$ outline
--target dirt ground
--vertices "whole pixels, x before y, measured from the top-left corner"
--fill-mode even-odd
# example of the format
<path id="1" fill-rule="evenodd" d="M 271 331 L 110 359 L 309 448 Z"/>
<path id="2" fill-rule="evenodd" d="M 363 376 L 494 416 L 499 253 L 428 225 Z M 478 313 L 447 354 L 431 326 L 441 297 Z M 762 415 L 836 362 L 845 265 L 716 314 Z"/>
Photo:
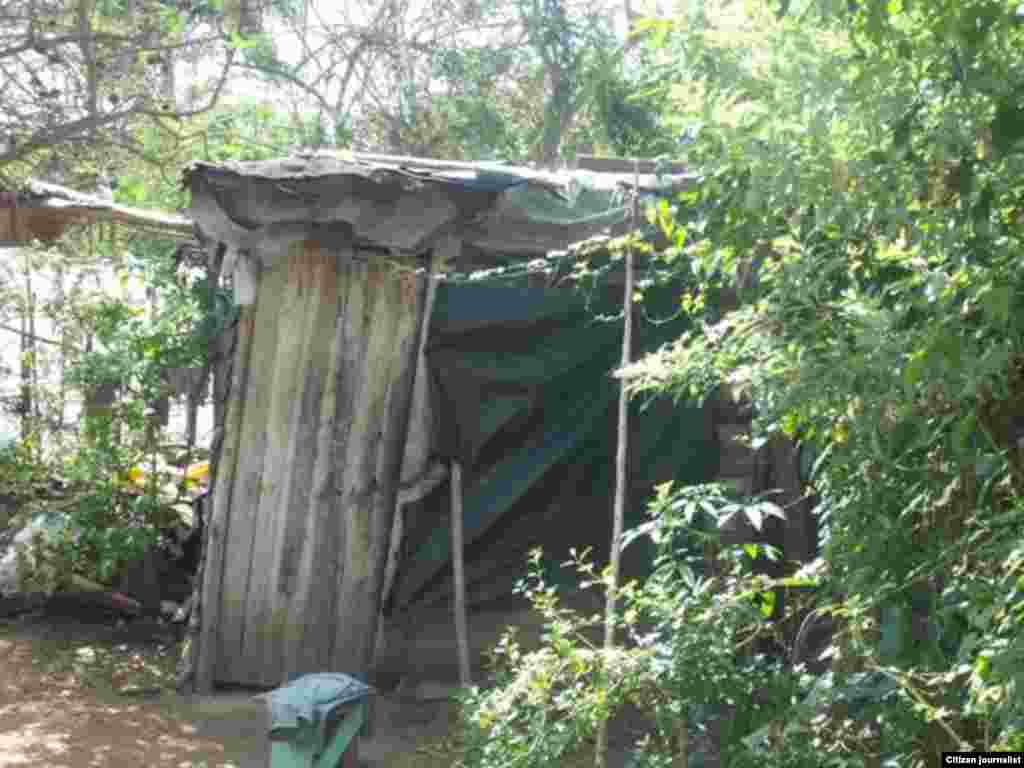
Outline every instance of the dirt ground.
<path id="1" fill-rule="evenodd" d="M 269 768 L 266 706 L 252 691 L 219 691 L 209 696 L 178 695 L 172 686 L 178 654 L 178 640 L 165 625 L 139 620 L 118 626 L 53 615 L 28 614 L 0 620 L 0 768 Z M 457 762 L 457 721 L 451 697 L 457 675 L 450 617 L 444 611 L 416 620 L 410 645 L 398 649 L 405 661 L 398 689 L 375 697 L 371 735 L 359 742 L 361 768 L 449 768 Z M 474 659 L 480 659 L 510 623 L 520 628 L 519 638 L 529 646 L 538 641 L 541 628 L 537 616 L 517 605 L 499 605 L 469 615 Z M 627 750 L 614 742 L 608 766 L 622 768 L 627 764 Z M 588 754 L 565 768 L 593 764 L 593 756 Z"/>
<path id="2" fill-rule="evenodd" d="M 265 768 L 269 765 L 266 706 L 250 692 L 222 692 L 209 696 L 180 696 L 173 691 L 173 672 L 178 650 L 173 637 L 158 625 L 134 624 L 116 627 L 53 617 L 26 617 L 0 621 L 0 768 L 148 768 L 153 765 L 174 768 Z M 380 767 L 451 765 L 441 754 L 451 720 L 451 704 L 395 695 L 377 698 L 372 738 L 362 741 L 360 755 L 363 766 Z"/>

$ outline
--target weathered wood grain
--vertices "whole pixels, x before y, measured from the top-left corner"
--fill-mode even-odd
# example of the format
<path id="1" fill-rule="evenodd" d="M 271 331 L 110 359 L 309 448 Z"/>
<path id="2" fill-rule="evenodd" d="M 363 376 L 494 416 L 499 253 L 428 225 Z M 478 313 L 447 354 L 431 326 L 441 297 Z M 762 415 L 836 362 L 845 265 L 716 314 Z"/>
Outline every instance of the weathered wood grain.
<path id="1" fill-rule="evenodd" d="M 364 280 L 352 282 L 365 286 L 364 312 L 360 316 L 350 303 L 345 312 L 346 338 L 354 342 L 344 350 L 345 368 L 361 377 L 359 382 L 350 380 L 343 399 L 339 394 L 339 409 L 349 415 L 339 433 L 338 459 L 343 465 L 339 490 L 342 516 L 345 526 L 343 568 L 336 598 L 339 623 L 331 656 L 331 669 L 366 674 L 372 661 L 382 584 L 393 519 L 412 394 L 421 307 L 426 283 L 417 273 L 395 271 L 378 263 L 358 266 Z"/>
<path id="2" fill-rule="evenodd" d="M 278 299 L 276 344 L 272 375 L 261 384 L 270 388 L 268 408 L 264 417 L 267 444 L 263 464 L 263 489 L 253 525 L 253 544 L 248 583 L 245 599 L 240 654 L 235 658 L 242 667 L 241 678 L 269 685 L 278 684 L 282 661 L 281 637 L 287 622 L 287 610 L 276 594 L 282 566 L 281 550 L 291 514 L 302 515 L 305 509 L 289 510 L 290 496 L 296 468 L 295 456 L 297 431 L 301 428 L 300 415 L 304 367 L 313 320 L 315 301 L 313 290 L 312 264 L 317 256 L 309 254 L 302 243 L 293 245 L 282 268 L 284 281 Z"/>
<path id="3" fill-rule="evenodd" d="M 445 237 L 431 255 L 430 273 L 427 279 L 426 294 L 419 319 L 416 360 L 413 382 L 413 391 L 400 475 L 401 480 L 390 537 L 381 593 L 382 606 L 388 600 L 395 583 L 404 531 L 404 503 L 419 500 L 441 483 L 447 474 L 447 468 L 435 462 L 434 455 L 436 426 L 431 397 L 425 350 L 438 283 L 449 257 L 457 254 L 461 244 L 453 238 Z M 383 652 L 382 640 L 386 623 L 382 611 L 378 623 L 375 659 Z"/>
<path id="4" fill-rule="evenodd" d="M 251 339 L 239 345 L 238 382 L 230 397 L 227 433 L 233 437 L 214 505 L 214 520 L 230 520 L 211 531 L 211 556 L 204 594 L 203 634 L 211 640 L 204 680 L 274 686 L 305 672 L 333 670 L 366 675 L 372 660 L 385 568 L 408 426 L 426 286 L 424 274 L 378 260 L 361 260 L 351 249 L 310 239 L 292 246 L 286 258 L 261 273 L 254 307 L 244 309 Z"/>
<path id="5" fill-rule="evenodd" d="M 221 623 L 222 588 L 226 553 L 231 519 L 232 501 L 246 400 L 244 395 L 248 382 L 249 361 L 254 335 L 254 313 L 251 308 L 241 309 L 237 330 L 236 355 L 234 370 L 236 393 L 232 398 L 225 419 L 225 429 L 228 436 L 224 441 L 218 465 L 218 475 L 211 516 L 208 526 L 202 597 L 203 621 L 198 640 L 195 687 L 200 692 L 208 692 L 212 689 L 220 648 L 218 633 Z"/>
<path id="6" fill-rule="evenodd" d="M 331 464 L 336 406 L 334 400 L 337 350 L 336 339 L 340 287 L 338 273 L 339 254 L 308 240 L 305 247 L 306 275 L 310 282 L 307 300 L 310 304 L 309 326 L 306 332 L 306 347 L 301 364 L 302 389 L 297 418 L 293 423 L 290 437 L 292 454 L 283 470 L 290 479 L 291 486 L 286 507 L 279 512 L 285 520 L 284 536 L 278 556 L 280 567 L 274 593 L 280 613 L 285 617 L 278 642 L 282 656 L 281 669 L 285 680 L 307 672 L 324 671 L 328 658 L 322 636 L 331 624 L 310 623 L 309 611 L 324 599 L 324 595 L 314 589 L 322 584 L 313 575 L 322 564 L 316 556 L 316 541 L 322 532 L 321 518 L 329 519 L 336 508 L 331 478 L 324 476 Z"/>
<path id="7" fill-rule="evenodd" d="M 238 469 L 234 477 L 235 490 L 232 499 L 232 517 L 235 523 L 225 563 L 225 574 L 221 595 L 220 644 L 216 677 L 221 680 L 234 680 L 242 673 L 243 634 L 246 621 L 245 611 L 256 538 L 260 533 L 256 518 L 264 490 L 264 464 L 267 445 L 266 417 L 271 389 L 268 385 L 267 371 L 273 370 L 277 353 L 276 339 L 280 297 L 284 282 L 283 271 L 265 271 L 261 276 L 254 311 L 255 333 L 244 394 L 248 406 L 244 422 L 235 427 L 240 433 Z"/>

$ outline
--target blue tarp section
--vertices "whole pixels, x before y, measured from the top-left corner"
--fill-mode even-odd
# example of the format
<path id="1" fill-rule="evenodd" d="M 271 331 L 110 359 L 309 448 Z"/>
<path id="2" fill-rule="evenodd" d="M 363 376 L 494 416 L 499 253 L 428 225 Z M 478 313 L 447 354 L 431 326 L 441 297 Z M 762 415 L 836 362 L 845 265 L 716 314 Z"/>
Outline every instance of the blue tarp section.
<path id="1" fill-rule="evenodd" d="M 618 383 L 611 375 L 621 358 L 622 321 L 598 318 L 619 313 L 622 287 L 595 289 L 530 287 L 528 279 L 522 277 L 503 282 L 450 282 L 439 285 L 426 351 L 437 408 L 441 458 L 458 458 L 464 466 L 464 530 L 468 560 L 495 557 L 487 542 L 501 531 L 506 543 L 509 524 L 518 525 L 517 542 L 542 545 L 554 526 L 570 533 L 584 529 L 599 541 L 608 537 L 613 484 Z M 654 484 L 671 478 L 685 484 L 711 480 L 718 471 L 717 441 L 707 411 L 691 403 L 662 402 L 654 409 L 635 401 L 631 407 L 630 484 L 636 496 L 629 510 L 630 523 L 639 522 Z M 398 582 L 398 604 L 413 601 L 417 593 L 444 576 L 450 558 L 449 491 L 446 483 L 432 501 L 405 519 L 409 557 Z M 678 337 L 690 321 L 673 315 L 682 285 L 674 284 L 656 290 L 635 315 L 634 358 Z M 536 517 L 564 487 L 546 481 L 559 473 L 583 480 L 580 496 L 601 501 L 579 510 L 562 509 L 558 520 Z"/>

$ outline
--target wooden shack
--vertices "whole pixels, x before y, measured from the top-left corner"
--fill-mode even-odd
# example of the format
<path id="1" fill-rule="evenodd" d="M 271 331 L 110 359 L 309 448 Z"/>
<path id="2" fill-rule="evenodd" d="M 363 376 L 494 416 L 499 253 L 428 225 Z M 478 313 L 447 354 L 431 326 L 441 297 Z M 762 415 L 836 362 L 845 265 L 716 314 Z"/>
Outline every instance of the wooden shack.
<path id="1" fill-rule="evenodd" d="M 599 233 L 621 233 L 629 225 L 627 201 L 577 192 L 567 196 L 562 182 L 547 175 L 509 167 L 380 156 L 315 154 L 271 162 L 194 165 L 186 174 L 195 224 L 205 239 L 226 246 L 225 272 L 231 274 L 240 317 L 210 520 L 194 658 L 196 688 L 208 689 L 214 682 L 272 686 L 306 672 L 331 670 L 365 675 L 373 661 L 382 604 L 391 593 L 404 547 L 401 508 L 428 497 L 445 480 L 447 460 L 473 442 L 467 426 L 480 411 L 437 413 L 427 369 L 426 342 L 439 276 L 448 271 L 469 272 L 496 264 L 501 254 L 535 258 Z M 474 486 L 486 511 L 467 531 L 468 545 L 508 508 L 494 479 L 493 458 Z M 448 557 L 443 547 L 446 519 L 421 516 L 422 541 L 440 531 L 441 549 L 430 544 L 408 592 L 421 589 Z M 520 405 L 534 415 L 537 387 L 531 384 L 509 398 L 489 423 L 507 423 Z M 568 439 L 536 438 L 519 452 L 530 459 L 554 444 L 564 457 Z M 508 306 L 526 316 L 527 294 L 504 295 Z M 439 446 L 440 420 L 446 418 L 454 447 Z M 443 349 L 436 354 L 443 371 L 458 368 L 459 353 L 444 359 Z M 530 470 L 514 493 L 536 484 L 542 473 Z M 548 308 L 561 306 L 559 296 L 544 294 Z M 479 339 L 479 329 L 462 328 L 466 335 Z M 456 411 L 466 398 L 454 395 Z"/>

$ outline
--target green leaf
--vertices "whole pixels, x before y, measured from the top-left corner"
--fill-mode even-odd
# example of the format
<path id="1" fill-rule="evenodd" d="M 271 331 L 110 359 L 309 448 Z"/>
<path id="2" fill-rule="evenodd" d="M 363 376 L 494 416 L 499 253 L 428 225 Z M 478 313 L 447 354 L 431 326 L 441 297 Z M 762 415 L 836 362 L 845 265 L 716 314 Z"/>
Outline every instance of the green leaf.
<path id="1" fill-rule="evenodd" d="M 977 430 L 977 424 L 975 414 L 969 413 L 956 424 L 954 431 L 954 448 L 959 454 L 967 453 L 972 445 L 973 437 Z"/>
<path id="2" fill-rule="evenodd" d="M 1008 285 L 992 285 L 985 293 L 981 301 L 982 308 L 989 317 L 993 325 L 1004 326 L 1010 322 L 1011 316 L 1013 293 L 1013 288 Z"/>
<path id="3" fill-rule="evenodd" d="M 674 26 L 672 21 L 650 18 L 646 18 L 638 21 L 635 26 L 635 34 L 641 34 L 646 32 L 650 33 L 648 40 L 649 44 L 656 49 L 664 48 L 668 37 Z"/>
<path id="4" fill-rule="evenodd" d="M 821 583 L 819 579 L 793 576 L 784 578 L 778 581 L 779 586 L 789 588 L 811 588 L 818 587 Z"/>
<path id="5" fill-rule="evenodd" d="M 883 658 L 894 659 L 902 655 L 907 649 L 907 643 L 909 614 L 907 608 L 902 604 L 887 604 L 882 610 L 879 645 L 879 652 Z"/>
<path id="6" fill-rule="evenodd" d="M 919 350 L 911 355 L 904 365 L 902 372 L 902 376 L 904 383 L 907 387 L 914 387 L 921 380 L 926 367 L 926 354 Z"/>
<path id="7" fill-rule="evenodd" d="M 253 37 L 251 38 L 243 37 L 238 31 L 232 31 L 229 37 L 228 46 L 236 50 L 244 50 L 253 48 L 258 45 L 258 38 Z"/>
<path id="8" fill-rule="evenodd" d="M 993 148 L 1001 154 L 1008 154 L 1019 149 L 1018 145 L 1024 137 L 1024 106 L 1021 102 L 1021 93 L 1017 92 L 1012 94 L 998 106 L 991 128 Z"/>
<path id="9" fill-rule="evenodd" d="M 976 659 L 974 667 L 974 673 L 983 683 L 989 680 L 991 676 L 991 664 L 988 655 L 983 653 Z"/>

